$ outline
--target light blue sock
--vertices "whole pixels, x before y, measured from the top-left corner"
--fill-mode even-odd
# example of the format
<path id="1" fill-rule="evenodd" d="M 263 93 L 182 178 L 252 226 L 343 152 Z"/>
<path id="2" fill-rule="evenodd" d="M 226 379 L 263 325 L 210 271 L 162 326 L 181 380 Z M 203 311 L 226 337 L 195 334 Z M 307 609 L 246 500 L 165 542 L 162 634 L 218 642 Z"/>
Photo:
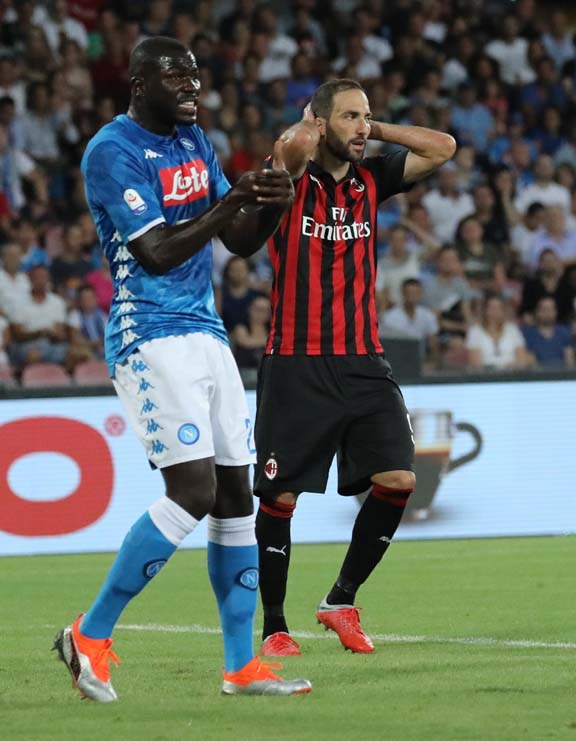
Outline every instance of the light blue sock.
<path id="1" fill-rule="evenodd" d="M 150 507 L 149 511 L 136 521 L 128 533 L 101 589 L 93 604 L 82 620 L 81 632 L 88 637 L 99 639 L 111 637 L 114 627 L 125 607 L 150 581 L 161 569 L 174 552 L 185 535 L 193 529 L 197 523 L 195 519 L 176 504 L 164 497 Z"/>
<path id="2" fill-rule="evenodd" d="M 235 672 L 242 668 L 254 657 L 253 646 L 254 615 L 256 611 L 258 579 L 258 552 L 254 532 L 254 516 L 228 519 L 208 518 L 208 569 L 212 587 L 218 603 L 224 642 L 224 663 L 226 672 Z"/>

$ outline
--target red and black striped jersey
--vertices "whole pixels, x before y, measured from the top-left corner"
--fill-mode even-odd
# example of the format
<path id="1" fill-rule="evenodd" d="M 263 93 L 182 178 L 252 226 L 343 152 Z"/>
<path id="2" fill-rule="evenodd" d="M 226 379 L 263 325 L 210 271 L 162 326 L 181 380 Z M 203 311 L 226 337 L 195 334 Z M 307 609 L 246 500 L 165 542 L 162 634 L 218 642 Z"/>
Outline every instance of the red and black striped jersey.
<path id="1" fill-rule="evenodd" d="M 338 181 L 311 160 L 304 174 L 295 184 L 295 200 L 268 245 L 273 274 L 271 330 L 266 348 L 266 354 L 276 353 L 287 355 L 359 355 L 383 352 L 378 336 L 375 296 L 377 208 L 383 200 L 403 190 L 402 181 L 407 152 L 401 152 L 366 158 L 358 164 L 351 164 L 346 177 Z"/>

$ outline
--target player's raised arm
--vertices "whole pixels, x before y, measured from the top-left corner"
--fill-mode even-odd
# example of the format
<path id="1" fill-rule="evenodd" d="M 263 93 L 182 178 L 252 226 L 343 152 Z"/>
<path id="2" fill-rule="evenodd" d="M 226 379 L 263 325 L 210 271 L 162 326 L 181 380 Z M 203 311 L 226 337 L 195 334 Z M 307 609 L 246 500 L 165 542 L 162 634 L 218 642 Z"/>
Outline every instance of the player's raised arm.
<path id="1" fill-rule="evenodd" d="M 227 247 L 234 253 L 247 257 L 257 251 L 275 232 L 294 197 L 292 179 L 297 179 L 302 176 L 310 159 L 314 156 L 320 139 L 320 135 L 309 105 L 304 110 L 303 119 L 281 135 L 275 143 L 271 169 L 260 174 L 269 173 L 267 183 L 269 187 L 275 186 L 278 192 L 274 198 L 261 194 L 257 199 L 257 208 L 243 207 L 231 225 L 227 226 L 220 235 Z"/>
<path id="2" fill-rule="evenodd" d="M 267 193 L 259 190 L 256 199 L 256 205 L 243 206 L 231 224 L 227 226 L 219 236 L 230 251 L 244 257 L 248 257 L 259 249 L 275 232 L 279 226 L 286 211 L 294 199 L 294 189 L 291 176 L 284 160 L 284 152 L 282 143 L 280 139 L 275 142 L 272 160 L 272 168 L 260 172 L 267 187 Z"/>
<path id="3" fill-rule="evenodd" d="M 293 186 L 287 172 L 279 170 L 264 170 L 245 173 L 223 198 L 199 216 L 180 224 L 174 225 L 161 224 L 147 231 L 141 236 L 129 242 L 130 252 L 149 273 L 163 274 L 183 263 L 199 251 L 215 236 L 221 236 L 227 247 L 238 254 L 249 255 L 256 251 L 276 229 L 284 211 L 291 203 L 293 198 Z M 247 210 L 262 207 L 263 214 L 255 218 Z M 272 213 L 272 218 L 265 218 L 268 212 Z"/>
<path id="4" fill-rule="evenodd" d="M 453 156 L 456 150 L 456 142 L 451 135 L 423 127 L 398 125 L 372 121 L 369 139 L 378 140 L 398 144 L 405 147 L 409 150 L 405 163 L 403 181 L 408 184 L 422 179 L 429 175 Z"/>
<path id="5" fill-rule="evenodd" d="M 309 160 L 315 155 L 320 139 L 320 133 L 315 121 L 315 117 L 308 103 L 304 110 L 302 120 L 291 127 L 280 136 L 276 143 L 280 148 L 280 153 L 285 166 L 293 179 L 299 179 L 304 172 Z"/>

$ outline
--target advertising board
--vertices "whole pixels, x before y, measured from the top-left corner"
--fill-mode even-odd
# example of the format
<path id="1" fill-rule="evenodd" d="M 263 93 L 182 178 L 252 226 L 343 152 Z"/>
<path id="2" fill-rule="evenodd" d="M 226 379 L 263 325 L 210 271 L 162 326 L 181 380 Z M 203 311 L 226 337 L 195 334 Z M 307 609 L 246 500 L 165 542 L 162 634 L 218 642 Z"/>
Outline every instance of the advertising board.
<path id="1" fill-rule="evenodd" d="M 576 381 L 460 384 L 407 386 L 404 391 L 415 435 L 417 487 L 396 537 L 414 539 L 561 534 L 576 532 L 575 456 L 573 422 L 576 417 Z M 161 475 L 149 468 L 143 451 L 128 426 L 117 398 L 95 397 L 7 400 L 0 403 L 0 555 L 116 551 L 130 525 L 163 491 Z M 363 497 L 341 497 L 336 494 L 336 471 L 332 468 L 326 495 L 302 495 L 293 522 L 293 542 L 346 542 Z M 200 547 L 206 544 L 206 531 L 203 523 L 183 547 Z M 247 392 L 252 415 L 255 407 L 255 392 Z"/>

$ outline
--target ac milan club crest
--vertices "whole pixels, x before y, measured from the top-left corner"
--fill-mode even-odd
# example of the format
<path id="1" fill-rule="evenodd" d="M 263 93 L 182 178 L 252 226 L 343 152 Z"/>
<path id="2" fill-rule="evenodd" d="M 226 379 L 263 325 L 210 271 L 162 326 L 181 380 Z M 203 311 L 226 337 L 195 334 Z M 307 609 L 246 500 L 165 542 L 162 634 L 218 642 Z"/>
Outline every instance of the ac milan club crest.
<path id="1" fill-rule="evenodd" d="M 264 471 L 266 476 L 269 480 L 273 480 L 276 476 L 278 472 L 278 465 L 275 459 L 271 457 L 269 458 L 264 467 Z"/>

